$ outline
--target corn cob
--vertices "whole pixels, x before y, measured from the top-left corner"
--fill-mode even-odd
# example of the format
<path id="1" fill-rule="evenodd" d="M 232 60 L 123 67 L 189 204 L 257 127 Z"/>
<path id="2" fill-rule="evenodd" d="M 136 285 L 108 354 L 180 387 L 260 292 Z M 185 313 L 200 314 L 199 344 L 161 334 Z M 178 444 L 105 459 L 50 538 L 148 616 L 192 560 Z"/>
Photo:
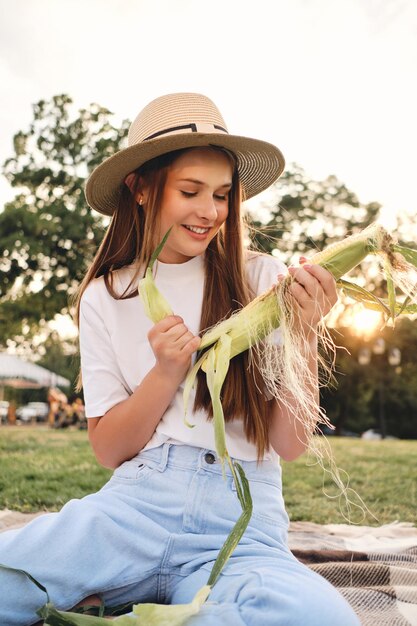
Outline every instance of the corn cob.
<path id="1" fill-rule="evenodd" d="M 256 298 L 238 312 L 209 330 L 203 335 L 200 347 L 200 351 L 213 344 L 224 334 L 228 334 L 231 339 L 231 358 L 251 347 L 280 325 L 281 315 L 276 299 L 278 286 L 274 286 L 269 290 Z M 389 245 L 392 240 L 389 234 L 379 224 L 374 224 L 361 232 L 329 246 L 323 251 L 315 254 L 310 258 L 310 263 L 320 265 L 329 271 L 337 280 L 360 263 L 369 254 L 384 250 L 390 250 Z"/>

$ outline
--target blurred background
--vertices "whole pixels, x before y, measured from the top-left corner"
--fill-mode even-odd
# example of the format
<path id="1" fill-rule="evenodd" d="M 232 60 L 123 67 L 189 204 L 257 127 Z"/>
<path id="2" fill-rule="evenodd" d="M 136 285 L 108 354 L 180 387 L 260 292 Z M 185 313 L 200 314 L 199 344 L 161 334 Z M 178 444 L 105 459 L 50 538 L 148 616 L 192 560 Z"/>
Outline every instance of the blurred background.
<path id="1" fill-rule="evenodd" d="M 72 320 L 70 302 L 103 235 L 107 220 L 90 210 L 83 197 L 84 180 L 95 165 L 126 145 L 127 125 L 150 100 L 168 92 L 195 91 L 208 95 L 219 105 L 231 133 L 260 138 L 280 146 L 288 165 L 281 179 L 269 190 L 246 204 L 250 243 L 291 263 L 378 220 L 407 245 L 417 247 L 417 200 L 413 192 L 416 164 L 417 128 L 416 124 L 417 6 L 414 0 L 263 0 L 196 1 L 175 0 L 0 0 L 0 161 L 3 169 L 0 185 L 0 414 L 2 424 L 48 424 L 54 427 L 85 427 L 82 393 L 74 391 L 78 370 L 77 332 Z M 328 323 L 338 349 L 334 381 L 322 391 L 322 403 L 340 436 L 417 439 L 417 321 L 411 317 L 399 320 L 395 327 L 384 325 L 381 316 L 343 297 Z M 381 295 L 386 287 L 376 265 L 368 260 L 354 274 L 354 280 Z"/>

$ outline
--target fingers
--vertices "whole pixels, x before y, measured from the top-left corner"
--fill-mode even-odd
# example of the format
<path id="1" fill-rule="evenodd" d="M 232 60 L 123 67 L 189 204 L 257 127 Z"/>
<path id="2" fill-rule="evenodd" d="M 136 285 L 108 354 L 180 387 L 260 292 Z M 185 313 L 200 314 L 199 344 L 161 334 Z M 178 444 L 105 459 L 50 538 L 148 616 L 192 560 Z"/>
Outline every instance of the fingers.
<path id="1" fill-rule="evenodd" d="M 316 279 L 320 285 L 324 293 L 334 304 L 337 300 L 337 296 L 336 283 L 334 278 L 330 272 L 319 265 L 315 264 L 311 264 L 305 263 L 302 267 L 308 274 Z"/>
<path id="2" fill-rule="evenodd" d="M 151 344 L 156 351 L 173 352 L 180 351 L 188 355 L 190 355 L 197 350 L 201 341 L 200 337 L 196 336 L 189 330 L 180 316 L 172 315 L 165 318 L 153 326 L 148 334 L 148 338 Z"/>
<path id="3" fill-rule="evenodd" d="M 158 332 L 166 332 L 180 323 L 183 323 L 183 319 L 179 316 L 175 315 L 169 315 L 159 322 L 153 326 L 150 332 L 151 334 L 155 330 Z"/>
<path id="4" fill-rule="evenodd" d="M 183 380 L 191 364 L 192 357 L 193 353 L 197 350 L 201 342 L 200 337 L 194 336 L 184 323 L 183 319 L 178 316 L 172 315 L 165 318 L 153 326 L 148 334 L 149 342 L 155 357 L 155 366 L 168 380 L 180 382 Z"/>
<path id="5" fill-rule="evenodd" d="M 289 267 L 287 272 L 292 276 L 293 280 L 291 287 L 291 291 L 297 298 L 301 307 L 307 306 L 313 301 L 322 301 L 324 293 L 317 278 L 306 269 L 302 267 Z"/>
<path id="6" fill-rule="evenodd" d="M 318 265 L 305 263 L 300 267 L 289 267 L 288 271 L 292 276 L 295 282 L 301 285 L 310 296 L 312 298 L 317 297 L 322 291 L 329 300 L 336 301 L 337 299 L 337 294 L 335 281 L 330 272 Z"/>
<path id="7" fill-rule="evenodd" d="M 336 283 L 332 275 L 326 270 L 320 266 L 307 263 L 304 262 L 300 267 L 289 267 L 288 272 L 292 276 L 293 280 L 290 287 L 290 291 L 300 308 L 303 319 L 306 325 L 317 324 L 331 309 L 337 301 Z M 306 260 L 302 257 L 301 261 Z"/>

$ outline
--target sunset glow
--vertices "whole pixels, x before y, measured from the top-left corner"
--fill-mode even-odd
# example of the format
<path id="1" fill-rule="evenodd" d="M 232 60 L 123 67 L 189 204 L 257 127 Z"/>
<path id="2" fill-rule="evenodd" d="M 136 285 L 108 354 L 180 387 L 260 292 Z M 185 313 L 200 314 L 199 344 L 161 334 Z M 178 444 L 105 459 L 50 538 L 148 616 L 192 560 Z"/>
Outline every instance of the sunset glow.
<path id="1" fill-rule="evenodd" d="M 377 329 L 381 328 L 383 322 L 381 313 L 379 312 L 364 308 L 361 304 L 357 306 L 352 307 L 351 318 L 351 325 L 354 333 L 365 338 L 371 337 Z"/>

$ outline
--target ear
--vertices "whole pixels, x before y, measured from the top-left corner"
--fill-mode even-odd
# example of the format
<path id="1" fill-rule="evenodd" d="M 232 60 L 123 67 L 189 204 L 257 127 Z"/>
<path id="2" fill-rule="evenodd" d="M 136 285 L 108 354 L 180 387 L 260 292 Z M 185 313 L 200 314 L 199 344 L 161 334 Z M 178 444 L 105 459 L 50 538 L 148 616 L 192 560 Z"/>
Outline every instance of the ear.
<path id="1" fill-rule="evenodd" d="M 124 181 L 130 190 L 133 195 L 134 191 L 136 183 L 136 176 L 134 172 L 128 174 Z M 136 200 L 140 205 L 144 205 L 145 201 L 146 201 L 144 192 L 139 188 L 136 193 Z"/>
<path id="2" fill-rule="evenodd" d="M 128 187 L 133 194 L 133 192 L 135 181 L 135 175 L 132 171 L 132 173 L 128 174 L 124 181 L 124 182 Z"/>

